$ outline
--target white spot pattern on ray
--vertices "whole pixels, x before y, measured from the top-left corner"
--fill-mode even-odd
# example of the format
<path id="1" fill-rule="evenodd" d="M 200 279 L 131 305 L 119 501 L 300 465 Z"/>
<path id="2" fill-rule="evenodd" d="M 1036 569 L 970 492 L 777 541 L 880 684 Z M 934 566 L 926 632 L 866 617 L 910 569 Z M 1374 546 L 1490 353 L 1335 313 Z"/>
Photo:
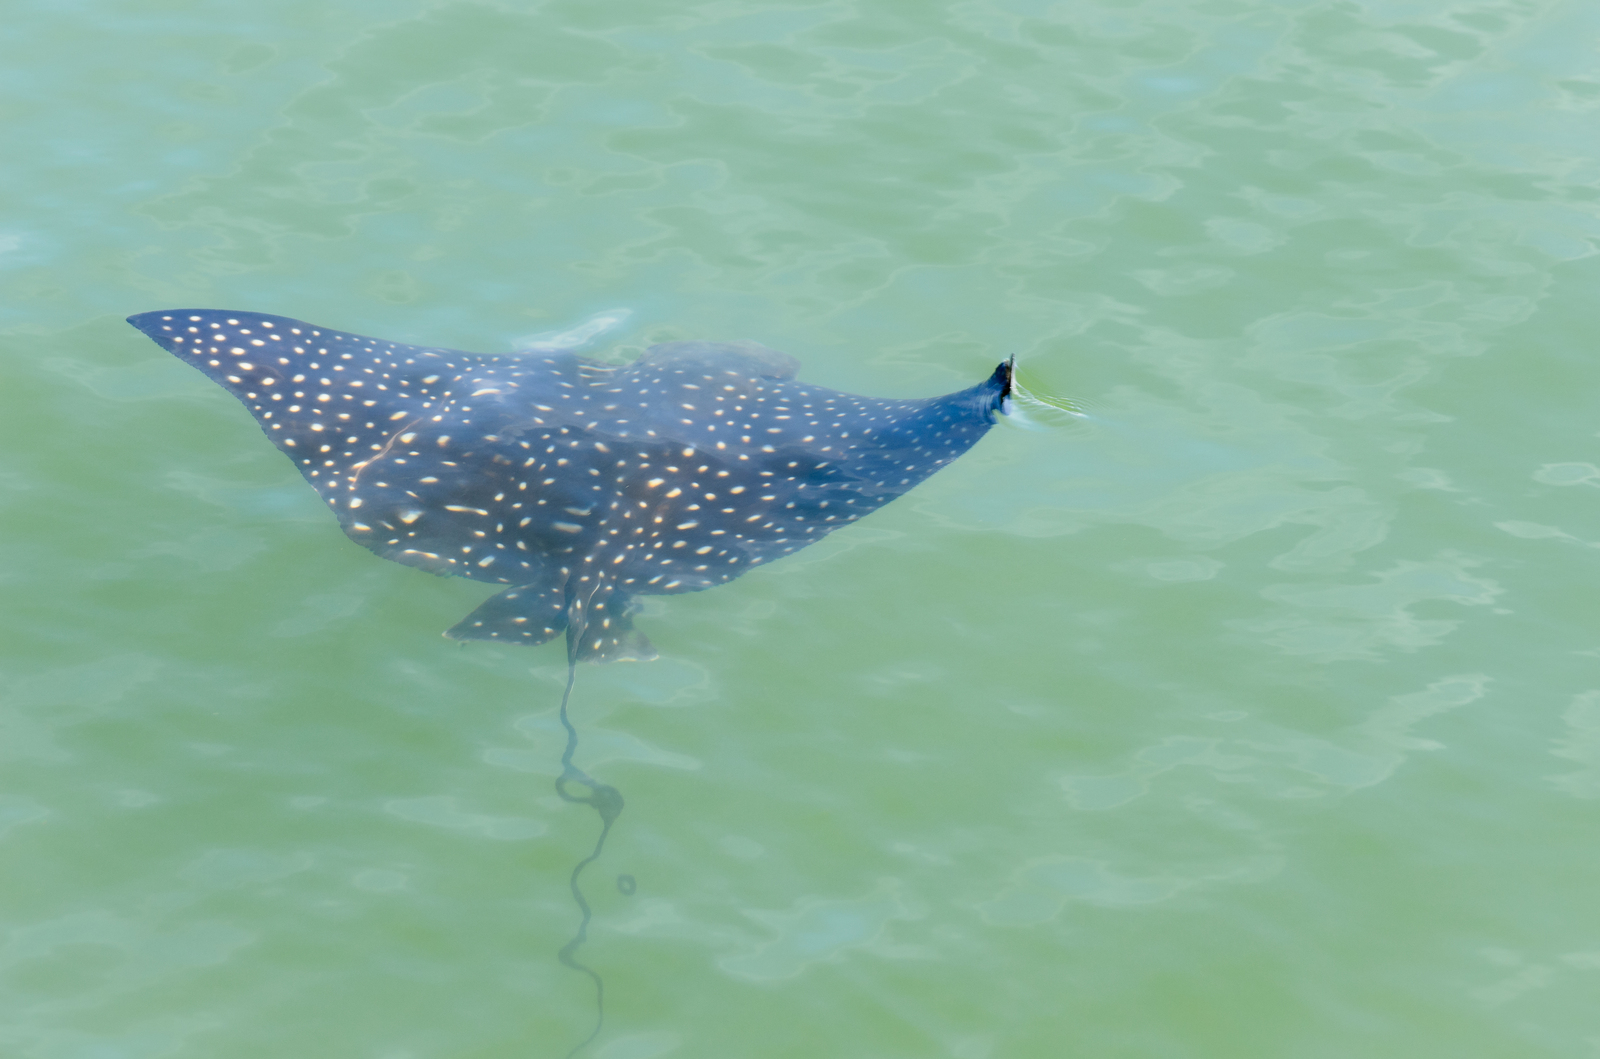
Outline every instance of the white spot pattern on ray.
<path id="1" fill-rule="evenodd" d="M 753 566 L 787 555 L 892 500 L 962 453 L 987 431 L 1009 390 L 1009 364 L 972 389 L 925 400 L 877 400 L 798 383 L 792 358 L 753 343 L 680 342 L 654 346 L 635 363 L 616 369 L 560 352 L 491 356 L 387 342 L 264 314 L 204 310 L 144 313 L 129 322 L 234 394 L 334 511 L 348 536 L 382 556 L 427 570 L 509 585 L 452 630 L 450 636 L 539 644 L 567 628 L 573 657 L 646 657 L 651 649 L 626 616 L 632 595 L 696 591 L 731 580 Z"/>

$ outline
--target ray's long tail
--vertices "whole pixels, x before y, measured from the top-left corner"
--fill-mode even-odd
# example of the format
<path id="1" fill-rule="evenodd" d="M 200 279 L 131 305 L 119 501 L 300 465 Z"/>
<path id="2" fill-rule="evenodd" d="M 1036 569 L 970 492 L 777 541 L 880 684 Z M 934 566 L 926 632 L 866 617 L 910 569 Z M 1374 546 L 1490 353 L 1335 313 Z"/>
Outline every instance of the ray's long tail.
<path id="1" fill-rule="evenodd" d="M 594 1029 L 567 1054 L 570 1059 L 597 1038 L 603 1026 L 604 1014 L 604 982 L 598 973 L 576 959 L 575 953 L 585 942 L 592 913 L 578 882 L 584 869 L 600 857 L 610 830 L 624 807 L 624 799 L 616 788 L 598 781 L 574 765 L 573 759 L 578 743 L 577 733 L 569 718 L 568 705 L 575 681 L 577 658 L 569 656 L 568 674 L 558 716 L 568 738 L 561 761 L 562 771 L 555 784 L 557 794 L 567 802 L 589 805 L 600 815 L 602 827 L 591 853 L 574 866 L 569 881 L 571 892 L 581 914 L 581 921 L 573 937 L 557 954 L 562 965 L 588 976 L 595 986 L 596 1014 Z M 571 793 L 570 784 L 577 784 L 587 789 L 587 795 Z"/>

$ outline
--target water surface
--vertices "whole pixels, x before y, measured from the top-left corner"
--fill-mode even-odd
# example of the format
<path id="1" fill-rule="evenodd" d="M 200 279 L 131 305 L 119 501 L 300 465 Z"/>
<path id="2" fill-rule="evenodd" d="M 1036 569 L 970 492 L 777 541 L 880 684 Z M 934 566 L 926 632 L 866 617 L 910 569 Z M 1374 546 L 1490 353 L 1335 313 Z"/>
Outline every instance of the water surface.
<path id="1" fill-rule="evenodd" d="M 1600 797 L 1600 492 L 1595 314 L 1600 13 L 1580 2 L 823 2 L 277 3 L 94 0 L 14 8 L 2 64 L 10 98 L 0 226 L 5 631 L 0 689 L 0 1053 L 22 1059 L 561 1056 L 592 1027 L 591 984 L 554 959 L 578 924 L 566 876 L 595 840 L 594 814 L 559 800 L 561 653 L 440 639 L 486 590 L 384 563 L 349 543 L 240 407 L 121 322 L 130 312 L 194 305 L 259 309 L 384 338 L 494 352 L 613 307 L 633 313 L 598 349 L 619 359 L 670 338 L 754 339 L 797 356 L 806 381 L 881 397 L 923 396 L 970 386 L 1011 353 L 1033 391 L 1076 399 L 1088 415 L 1007 424 L 910 496 L 801 554 L 710 592 L 654 602 L 640 619 L 663 660 L 582 671 L 574 704 L 582 767 L 623 791 L 628 804 L 586 885 L 595 914 L 583 958 L 605 977 L 609 1010 L 595 1059 L 680 1057 L 1591 1057 L 1600 1055 L 1597 801 Z"/>

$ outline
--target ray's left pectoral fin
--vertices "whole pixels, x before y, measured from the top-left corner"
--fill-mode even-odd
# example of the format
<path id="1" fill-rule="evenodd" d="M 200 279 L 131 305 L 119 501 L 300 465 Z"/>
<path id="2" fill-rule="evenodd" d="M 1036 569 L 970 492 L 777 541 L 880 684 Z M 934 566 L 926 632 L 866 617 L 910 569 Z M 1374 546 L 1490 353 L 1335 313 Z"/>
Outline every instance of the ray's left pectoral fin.
<path id="1" fill-rule="evenodd" d="M 546 643 L 567 627 L 567 609 L 563 590 L 559 587 L 532 585 L 509 588 L 490 597 L 459 623 L 444 633 L 445 637 L 456 640 L 475 640 L 532 645 Z"/>
<path id="2" fill-rule="evenodd" d="M 631 596 L 604 583 L 590 595 L 574 597 L 568 609 L 568 651 L 570 660 L 603 663 L 621 661 L 651 661 L 659 656 L 646 636 L 634 626 L 631 615 L 633 603 Z"/>

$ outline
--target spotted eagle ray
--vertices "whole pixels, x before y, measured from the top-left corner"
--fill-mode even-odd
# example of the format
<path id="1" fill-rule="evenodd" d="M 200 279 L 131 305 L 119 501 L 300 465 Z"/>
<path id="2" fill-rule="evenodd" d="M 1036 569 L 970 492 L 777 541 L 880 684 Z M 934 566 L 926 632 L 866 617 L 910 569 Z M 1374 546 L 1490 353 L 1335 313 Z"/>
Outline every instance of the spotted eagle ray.
<path id="1" fill-rule="evenodd" d="M 655 653 L 630 616 L 635 596 L 701 591 L 804 547 L 898 497 L 970 448 L 1008 406 L 1014 364 L 1002 362 L 982 384 L 946 396 L 917 400 L 870 399 L 797 382 L 794 359 L 754 342 L 669 342 L 621 368 L 548 348 L 500 356 L 392 343 L 263 313 L 195 309 L 139 313 L 128 322 L 232 393 L 330 506 L 348 537 L 384 558 L 422 569 L 506 586 L 445 633 L 455 639 L 540 644 L 566 632 L 568 673 L 558 715 L 568 737 L 555 789 L 563 799 L 592 806 L 603 823 L 593 851 L 574 866 L 568 881 L 582 921 L 558 959 L 591 979 L 596 989 L 596 1026 L 568 1057 L 592 1043 L 603 1026 L 604 986 L 599 974 L 576 959 L 592 916 L 578 878 L 599 855 L 624 803 L 621 793 L 573 765 L 578 735 L 566 714 L 579 660 L 649 659 Z M 632 893 L 632 877 L 620 876 L 619 888 Z"/>
<path id="2" fill-rule="evenodd" d="M 1012 391 L 1011 360 L 975 387 L 927 400 L 887 400 L 856 396 L 797 381 L 795 359 L 754 342 L 670 341 L 620 368 L 565 352 L 488 355 L 394 343 L 261 313 L 195 309 L 139 313 L 127 321 L 235 396 L 330 506 L 348 537 L 384 558 L 429 571 L 507 586 L 444 634 L 453 639 L 539 644 L 566 632 L 569 662 L 653 658 L 656 653 L 629 616 L 636 596 L 701 591 L 809 545 L 898 497 L 970 448 L 988 430 Z"/>

